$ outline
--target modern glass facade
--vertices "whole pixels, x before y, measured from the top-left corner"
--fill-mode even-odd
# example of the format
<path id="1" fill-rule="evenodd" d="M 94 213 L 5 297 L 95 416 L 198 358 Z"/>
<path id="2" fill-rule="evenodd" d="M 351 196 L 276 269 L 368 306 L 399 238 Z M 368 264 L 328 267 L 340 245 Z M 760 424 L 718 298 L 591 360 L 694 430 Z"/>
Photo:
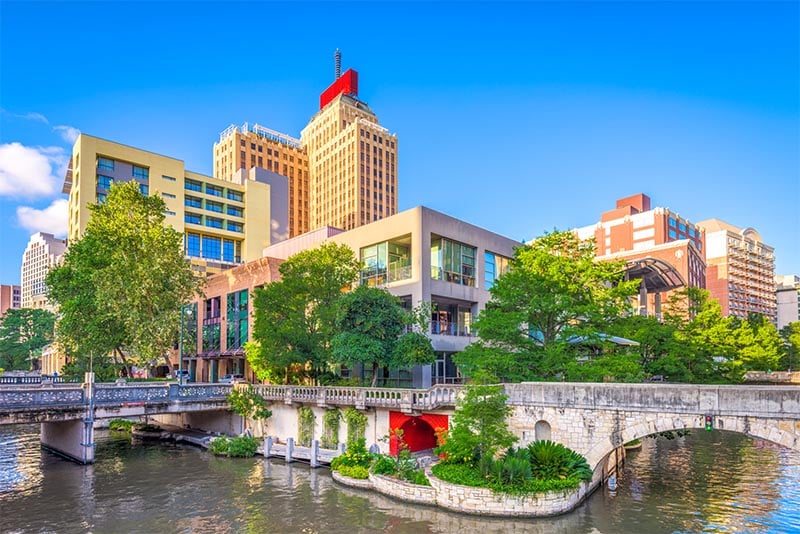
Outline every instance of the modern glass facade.
<path id="1" fill-rule="evenodd" d="M 365 266 L 361 273 L 360 283 L 372 286 L 376 286 L 401 280 L 411 279 L 411 257 L 409 245 L 389 241 L 367 246 L 360 249 L 360 258 Z"/>
<path id="2" fill-rule="evenodd" d="M 229 351 L 241 348 L 248 339 L 248 292 L 247 289 L 227 294 L 227 314 L 226 312 L 227 324 L 226 349 Z"/>
<path id="3" fill-rule="evenodd" d="M 475 287 L 475 271 L 476 247 L 453 241 L 443 237 L 432 237 L 431 244 L 431 278 L 437 280 L 441 280 L 466 286 Z"/>

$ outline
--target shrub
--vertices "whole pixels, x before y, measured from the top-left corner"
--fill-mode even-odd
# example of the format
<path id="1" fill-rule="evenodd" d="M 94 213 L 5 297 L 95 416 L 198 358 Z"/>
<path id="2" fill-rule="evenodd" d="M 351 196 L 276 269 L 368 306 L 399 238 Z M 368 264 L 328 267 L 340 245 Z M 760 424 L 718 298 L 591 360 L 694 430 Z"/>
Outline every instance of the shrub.
<path id="1" fill-rule="evenodd" d="M 369 472 L 367 468 L 359 465 L 349 466 L 343 465 L 338 468 L 337 472 L 341 475 L 356 479 L 369 479 Z"/>
<path id="2" fill-rule="evenodd" d="M 257 438 L 249 436 L 238 436 L 229 440 L 228 445 L 228 450 L 227 452 L 230 457 L 250 457 L 254 456 L 258 447 L 259 440 Z"/>
<path id="3" fill-rule="evenodd" d="M 341 418 L 342 418 L 341 413 L 338 409 L 332 409 L 326 411 L 323 417 L 323 433 L 321 441 L 322 448 L 331 449 L 335 448 L 338 442 L 339 429 Z"/>
<path id="4" fill-rule="evenodd" d="M 372 472 L 376 474 L 383 475 L 393 475 L 397 472 L 395 459 L 390 456 L 384 455 L 379 455 L 373 464 L 371 468 Z"/>
<path id="5" fill-rule="evenodd" d="M 411 478 L 407 480 L 415 485 L 431 486 L 430 482 L 425 474 L 422 470 L 417 470 L 413 472 Z"/>
<path id="6" fill-rule="evenodd" d="M 548 440 L 534 441 L 527 447 L 530 458 L 530 462 L 534 478 L 542 480 L 563 479 L 574 478 L 580 481 L 588 481 L 592 479 L 593 472 L 583 456 L 561 444 L 552 442 Z"/>
<path id="7" fill-rule="evenodd" d="M 119 431 L 130 432 L 136 423 L 133 421 L 122 419 L 113 419 L 109 424 L 109 429 L 113 431 Z"/>
<path id="8" fill-rule="evenodd" d="M 209 450 L 212 454 L 219 455 L 224 455 L 228 454 L 229 440 L 227 437 L 222 436 L 212 439 L 209 444 Z"/>
<path id="9" fill-rule="evenodd" d="M 365 438 L 362 438 L 348 443 L 344 453 L 334 458 L 331 463 L 331 469 L 338 471 L 342 465 L 347 467 L 358 466 L 368 468 L 371 463 L 373 458 L 372 454 L 367 451 L 365 444 Z"/>

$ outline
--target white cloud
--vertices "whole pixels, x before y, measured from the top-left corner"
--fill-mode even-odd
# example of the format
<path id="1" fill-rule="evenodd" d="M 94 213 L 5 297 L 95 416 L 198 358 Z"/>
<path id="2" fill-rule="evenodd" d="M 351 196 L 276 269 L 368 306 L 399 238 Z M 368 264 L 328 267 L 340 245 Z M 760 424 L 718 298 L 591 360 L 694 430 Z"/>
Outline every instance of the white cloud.
<path id="1" fill-rule="evenodd" d="M 63 125 L 53 126 L 53 130 L 59 134 L 65 141 L 71 144 L 74 144 L 80 134 L 81 133 L 79 129 L 69 126 Z"/>
<path id="2" fill-rule="evenodd" d="M 41 232 L 51 233 L 56 236 L 65 236 L 67 232 L 68 214 L 68 201 L 65 199 L 56 199 L 47 207 L 41 210 L 25 206 L 17 206 L 17 216 L 18 224 L 32 233 Z"/>
<path id="3" fill-rule="evenodd" d="M 18 117 L 29 120 L 32 120 L 46 124 L 50 124 L 49 123 L 48 119 L 43 115 L 39 113 L 34 112 L 30 112 L 22 115 L 18 115 Z"/>
<path id="4" fill-rule="evenodd" d="M 63 148 L 57 147 L 28 147 L 16 142 L 0 145 L 0 196 L 19 198 L 38 198 L 51 196 L 58 192 L 69 160 Z"/>

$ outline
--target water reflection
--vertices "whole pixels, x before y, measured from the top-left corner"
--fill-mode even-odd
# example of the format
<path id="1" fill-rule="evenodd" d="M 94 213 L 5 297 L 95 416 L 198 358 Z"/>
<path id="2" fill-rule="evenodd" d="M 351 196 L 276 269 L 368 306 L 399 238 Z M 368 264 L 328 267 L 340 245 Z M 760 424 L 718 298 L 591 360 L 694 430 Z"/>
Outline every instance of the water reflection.
<path id="1" fill-rule="evenodd" d="M 727 532 L 800 532 L 800 459 L 797 453 L 737 434 L 697 431 L 679 440 L 646 440 L 641 452 L 630 453 L 615 496 L 601 489 L 576 511 L 556 518 L 529 520 L 504 520 L 461 515 L 429 507 L 408 505 L 374 493 L 337 485 L 325 469 L 313 470 L 302 464 L 286 464 L 278 460 L 217 458 L 187 445 L 134 444 L 109 432 L 99 434 L 95 466 L 79 466 L 40 449 L 37 426 L 0 427 L 0 532 L 164 532 L 209 533 L 250 532 L 350 534 L 363 532 L 422 533 L 641 533 L 710 531 Z"/>

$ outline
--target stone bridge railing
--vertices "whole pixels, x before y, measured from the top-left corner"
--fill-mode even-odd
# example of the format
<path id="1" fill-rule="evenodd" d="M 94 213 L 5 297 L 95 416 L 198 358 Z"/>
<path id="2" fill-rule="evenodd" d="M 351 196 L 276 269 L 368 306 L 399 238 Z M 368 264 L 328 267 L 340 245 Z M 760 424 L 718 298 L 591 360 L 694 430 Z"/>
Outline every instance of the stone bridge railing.
<path id="1" fill-rule="evenodd" d="M 92 402 L 98 406 L 108 404 L 202 401 L 223 400 L 232 388 L 230 384 L 196 384 L 180 386 L 174 383 L 162 384 L 128 384 L 124 385 L 108 384 L 94 384 Z M 40 409 L 85 405 L 89 403 L 86 385 L 65 384 L 49 386 L 16 386 L 0 388 L 0 409 L 27 409 L 33 411 Z"/>
<path id="2" fill-rule="evenodd" d="M 586 409 L 591 410 L 620 410 L 661 413 L 660 412 L 777 418 L 800 420 L 800 387 L 792 386 L 712 385 L 672 384 L 572 383 L 521 383 L 517 384 L 505 384 L 505 391 L 509 396 L 507 404 L 515 406 L 531 406 Z"/>
<path id="3" fill-rule="evenodd" d="M 353 387 L 313 387 L 278 385 L 255 385 L 255 390 L 267 400 L 281 401 L 287 404 L 300 403 L 312 403 L 321 406 L 353 406 L 359 409 L 370 407 L 392 408 L 407 412 L 454 407 L 461 387 L 450 385 L 437 385 L 425 390 Z"/>

